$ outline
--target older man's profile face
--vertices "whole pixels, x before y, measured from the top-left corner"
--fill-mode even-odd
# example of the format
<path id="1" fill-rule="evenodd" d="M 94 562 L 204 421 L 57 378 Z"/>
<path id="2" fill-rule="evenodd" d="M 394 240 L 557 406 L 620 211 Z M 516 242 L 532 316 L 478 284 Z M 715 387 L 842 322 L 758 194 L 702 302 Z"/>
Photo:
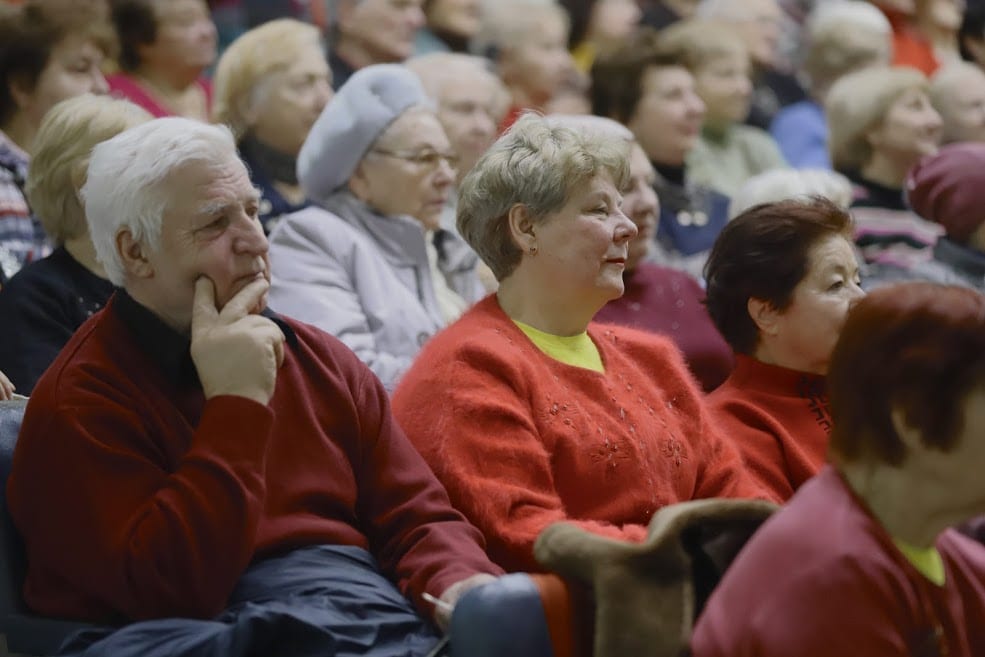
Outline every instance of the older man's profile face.
<path id="1" fill-rule="evenodd" d="M 171 325 L 182 330 L 190 326 L 195 281 L 203 275 L 214 281 L 217 308 L 221 309 L 237 292 L 259 277 L 269 279 L 268 243 L 257 217 L 259 197 L 249 178 L 245 166 L 234 154 L 217 163 L 191 162 L 175 171 L 164 185 L 167 203 L 162 222 L 159 249 L 147 255 L 154 272 L 146 286 L 147 305 Z M 260 312 L 266 305 L 265 295 L 253 312 Z"/>

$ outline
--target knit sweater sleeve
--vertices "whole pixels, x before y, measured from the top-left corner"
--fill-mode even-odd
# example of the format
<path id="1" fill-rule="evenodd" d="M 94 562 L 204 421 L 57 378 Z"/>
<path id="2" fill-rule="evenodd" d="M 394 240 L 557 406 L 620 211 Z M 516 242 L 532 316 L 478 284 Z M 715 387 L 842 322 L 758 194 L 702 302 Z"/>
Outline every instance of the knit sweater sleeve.
<path id="1" fill-rule="evenodd" d="M 720 390 L 710 396 L 708 402 L 710 410 L 727 440 L 735 446 L 751 476 L 778 501 L 786 501 L 794 494 L 794 488 L 784 466 L 786 460 L 782 447 L 783 441 L 779 434 L 785 432 L 775 421 L 754 404 L 744 403 L 728 394 L 726 390 Z"/>
<path id="2" fill-rule="evenodd" d="M 452 505 L 446 492 L 393 418 L 387 394 L 380 382 L 362 365 L 358 363 L 355 403 L 358 410 L 362 449 L 359 463 L 355 465 L 359 483 L 358 512 L 367 524 L 364 528 L 383 571 L 391 574 L 398 587 L 423 613 L 430 614 L 433 608 L 423 600 L 422 594 L 426 592 L 438 597 L 452 584 L 478 573 L 501 574 L 502 570 L 492 563 L 485 554 L 481 535 Z"/>
<path id="3" fill-rule="evenodd" d="M 262 476 L 273 415 L 267 407 L 241 397 L 221 396 L 207 401 L 187 452 L 171 467 L 164 451 L 171 436 L 160 435 L 161 425 L 155 426 L 152 406 L 137 412 L 134 399 L 94 381 L 103 390 L 58 401 L 48 385 L 31 398 L 17 445 L 8 486 L 9 508 L 31 558 L 24 598 L 37 612 L 63 616 L 73 603 L 51 598 L 51 590 L 78 591 L 88 600 L 99 600 L 106 608 L 92 611 L 92 620 L 103 620 L 106 615 L 135 619 L 175 616 L 208 618 L 219 612 L 251 559 L 255 535 L 266 492 Z M 32 577 L 47 582 L 45 594 L 33 595 Z"/>
<path id="4" fill-rule="evenodd" d="M 572 522 L 589 531 L 613 538 L 638 541 L 646 537 L 646 528 L 641 525 L 616 526 L 601 520 L 570 518 L 554 482 L 555 469 L 552 439 L 538 431 L 531 402 L 530 386 L 537 384 L 523 357 L 488 348 L 481 339 L 473 339 L 449 353 L 441 349 L 425 350 L 416 366 L 410 370 L 394 395 L 394 413 L 410 438 L 447 489 L 452 501 L 484 534 L 491 559 L 509 571 L 543 571 L 533 556 L 533 545 L 541 530 L 558 521 Z"/>

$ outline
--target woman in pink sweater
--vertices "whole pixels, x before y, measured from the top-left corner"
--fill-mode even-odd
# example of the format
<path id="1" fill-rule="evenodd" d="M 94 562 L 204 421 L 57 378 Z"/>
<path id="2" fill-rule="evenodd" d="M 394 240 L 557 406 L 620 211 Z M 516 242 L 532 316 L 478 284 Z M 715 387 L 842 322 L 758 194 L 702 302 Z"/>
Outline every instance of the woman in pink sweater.
<path id="1" fill-rule="evenodd" d="M 736 367 L 728 379 L 708 397 L 710 409 L 759 482 L 784 501 L 823 465 L 831 429 L 825 380 L 829 360 L 849 308 L 863 296 L 859 279 L 859 269 L 851 241 L 852 222 L 848 213 L 829 201 L 818 199 L 808 202 L 792 200 L 754 206 L 733 220 L 721 233 L 706 264 L 707 307 L 715 324 L 736 353 Z"/>
<path id="2" fill-rule="evenodd" d="M 703 407 L 701 396 L 676 347 L 667 338 L 623 328 L 592 325 L 591 320 L 602 306 L 623 293 L 623 272 L 636 227 L 620 209 L 630 176 L 628 141 L 604 131 L 567 127 L 534 115 L 525 115 L 483 156 L 459 190 L 458 229 L 499 279 L 499 291 L 481 302 L 428 343 L 394 394 L 394 415 L 446 487 L 454 504 L 484 533 L 491 558 L 508 570 L 542 571 L 531 551 L 538 533 L 551 523 L 568 520 L 608 537 L 642 540 L 653 512 L 667 504 L 703 497 L 756 497 L 764 495 L 746 473 L 734 448 L 722 438 Z"/>

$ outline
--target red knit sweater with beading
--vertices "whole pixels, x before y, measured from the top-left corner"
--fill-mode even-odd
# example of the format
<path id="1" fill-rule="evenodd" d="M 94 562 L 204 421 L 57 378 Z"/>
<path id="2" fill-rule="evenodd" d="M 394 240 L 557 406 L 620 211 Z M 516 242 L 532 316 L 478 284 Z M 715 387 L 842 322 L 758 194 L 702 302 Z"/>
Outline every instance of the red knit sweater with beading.
<path id="1" fill-rule="evenodd" d="M 824 377 L 764 363 L 745 355 L 737 355 L 735 369 L 726 382 L 708 396 L 708 406 L 726 437 L 734 443 L 752 474 L 781 501 L 789 499 L 800 485 L 818 472 L 825 462 L 832 424 Z"/>
<path id="2" fill-rule="evenodd" d="M 321 544 L 358 546 L 371 551 L 383 572 L 423 611 L 422 592 L 440 595 L 450 584 L 479 572 L 500 572 L 483 553 L 478 532 L 451 507 L 445 492 L 391 418 L 387 396 L 379 381 L 343 344 L 313 327 L 284 319 L 289 337 L 272 400 L 266 406 L 239 396 L 219 396 L 205 400 L 185 348 L 185 379 L 170 377 L 120 315 L 120 292 L 103 311 L 81 327 L 37 385 L 27 407 L 8 486 L 8 506 L 26 545 L 28 568 L 24 599 L 33 610 L 49 616 L 100 621 L 176 616 L 208 618 L 222 610 L 239 577 L 252 560 L 300 547 Z"/>
<path id="3" fill-rule="evenodd" d="M 593 532 L 616 538 L 641 541 L 653 512 L 665 505 L 696 498 L 764 496 L 743 468 L 735 448 L 713 426 L 696 385 L 674 344 L 667 338 L 626 328 L 589 324 L 588 333 L 600 352 L 605 373 L 566 365 L 543 354 L 502 311 L 494 295 L 478 303 L 457 322 L 430 340 L 394 394 L 394 415 L 450 493 L 453 503 L 484 533 L 491 558 L 508 570 L 543 570 L 533 557 L 533 544 L 540 531 L 556 521 L 572 521 Z"/>

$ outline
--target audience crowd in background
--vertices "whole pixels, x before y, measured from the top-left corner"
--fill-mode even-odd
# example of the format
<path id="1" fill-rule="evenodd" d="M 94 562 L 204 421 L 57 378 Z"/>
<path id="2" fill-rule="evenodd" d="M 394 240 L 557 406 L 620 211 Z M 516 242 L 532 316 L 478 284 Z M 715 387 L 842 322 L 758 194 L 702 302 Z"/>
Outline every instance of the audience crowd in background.
<path id="1" fill-rule="evenodd" d="M 98 599 L 101 620 L 144 620 L 184 609 L 140 598 L 131 576 L 225 607 L 233 582 L 254 572 L 253 540 L 261 558 L 334 540 L 366 551 L 368 577 L 388 576 L 396 595 L 434 595 L 446 608 L 400 602 L 393 624 L 435 613 L 410 633 L 429 650 L 459 596 L 507 571 L 537 572 L 534 543 L 545 526 L 564 520 L 609 538 L 643 542 L 651 516 L 663 506 L 703 498 L 757 498 L 787 505 L 714 599 L 693 646 L 697 655 L 809 654 L 787 636 L 803 618 L 819 616 L 805 631 L 821 642 L 851 595 L 871 595 L 872 628 L 849 632 L 874 655 L 916 630 L 878 589 L 929 578 L 907 605 L 935 605 L 947 655 L 985 655 L 983 619 L 961 616 L 985 608 L 985 552 L 947 528 L 985 513 L 985 486 L 963 475 L 958 463 L 984 425 L 982 353 L 955 355 L 940 335 L 979 348 L 985 263 L 985 0 L 6 0 L 0 3 L 0 398 L 31 397 L 10 491 L 15 522 L 28 539 L 28 600 L 41 612 L 75 614 Z M 53 560 L 40 477 L 50 421 L 81 441 L 72 467 L 139 467 L 145 478 L 126 480 L 134 508 L 90 515 L 92 540 L 65 571 Z M 169 588 L 166 574 L 125 560 L 167 551 L 116 542 L 170 540 L 198 530 L 190 486 L 215 476 L 252 501 L 235 536 L 250 536 L 223 572 L 225 589 Z M 799 598 L 770 564 L 792 561 L 775 543 L 819 513 L 821 500 L 841 510 L 851 529 L 828 517 L 820 525 L 893 570 L 849 586 L 844 562 L 830 581 L 806 577 Z M 213 396 L 240 396 L 296 416 L 272 420 L 255 407 L 242 411 L 257 432 L 272 421 L 270 454 L 211 445 L 199 425 L 219 432 Z M 918 353 L 922 344 L 945 355 L 959 378 L 953 404 L 924 411 L 930 387 L 873 375 L 894 339 L 900 350 L 899 376 L 947 376 Z M 203 356 L 201 322 L 255 337 L 213 333 L 220 352 L 235 362 L 236 345 L 269 365 L 261 395 L 215 360 Z M 886 496 L 906 484 L 947 486 L 966 488 L 917 508 L 936 515 L 917 529 Z M 317 458 L 290 447 L 289 422 L 331 429 L 303 449 L 331 443 L 338 482 L 318 483 Z M 150 431 L 146 440 L 96 437 L 85 423 L 104 399 L 125 418 L 92 420 L 101 431 Z M 300 492 L 265 507 L 268 462 Z M 871 380 L 888 397 L 864 420 L 850 400 Z M 134 539 L 123 530 L 156 514 L 167 529 Z M 107 492 L 79 475 L 82 501 L 109 506 Z M 120 581 L 112 591 L 86 577 L 88 558 Z M 762 610 L 777 618 L 738 629 L 728 616 Z M 224 474 L 182 474 L 195 457 Z M 805 561 L 833 559 L 798 536 Z M 169 408 L 141 424 L 126 408 Z M 180 350 L 169 366 L 146 340 Z M 208 559 L 187 568 L 208 580 Z M 746 595 L 775 597 L 743 610 Z M 127 326 L 153 332 L 127 342 Z M 100 358 L 115 365 L 98 383 Z"/>

